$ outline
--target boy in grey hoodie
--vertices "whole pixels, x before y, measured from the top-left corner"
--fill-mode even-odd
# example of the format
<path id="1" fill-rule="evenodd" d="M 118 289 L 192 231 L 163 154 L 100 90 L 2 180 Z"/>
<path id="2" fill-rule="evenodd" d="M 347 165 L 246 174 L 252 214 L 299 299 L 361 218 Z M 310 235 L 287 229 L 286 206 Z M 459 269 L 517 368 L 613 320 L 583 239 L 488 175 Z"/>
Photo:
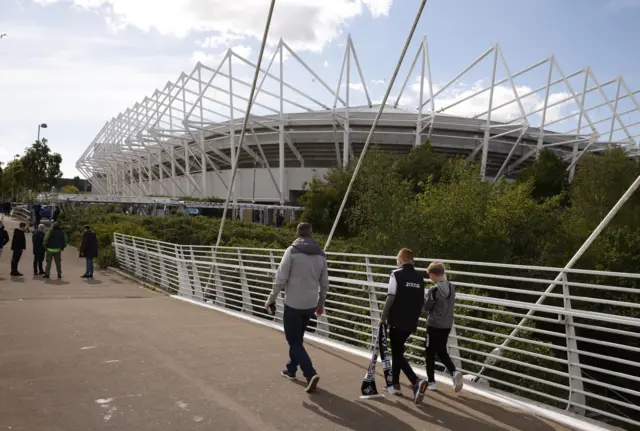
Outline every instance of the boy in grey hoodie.
<path id="1" fill-rule="evenodd" d="M 454 322 L 455 293 L 455 286 L 446 279 L 444 263 L 438 262 L 432 262 L 428 267 L 427 271 L 431 280 L 436 284 L 429 289 L 423 311 L 428 313 L 427 326 L 426 367 L 428 380 L 425 386 L 421 380 L 419 386 L 421 390 L 416 402 L 422 401 L 426 385 L 429 390 L 436 390 L 436 385 L 434 373 L 435 363 L 435 355 L 437 355 L 452 377 L 455 392 L 461 392 L 463 385 L 463 376 L 456 368 L 449 355 L 447 349 L 448 337 Z"/>
<path id="2" fill-rule="evenodd" d="M 297 238 L 291 246 L 287 248 L 277 271 L 273 288 L 265 304 L 267 311 L 272 307 L 281 291 L 285 291 L 283 322 L 286 339 L 289 345 L 289 359 L 285 368 L 281 372 L 282 377 L 294 380 L 299 366 L 307 382 L 306 391 L 310 392 L 316 389 L 319 378 L 303 345 L 304 334 L 311 318 L 315 313 L 318 317 L 324 313 L 324 307 L 329 285 L 327 264 L 325 254 L 319 244 L 312 240 L 312 226 L 308 223 L 300 223 L 297 228 Z"/>

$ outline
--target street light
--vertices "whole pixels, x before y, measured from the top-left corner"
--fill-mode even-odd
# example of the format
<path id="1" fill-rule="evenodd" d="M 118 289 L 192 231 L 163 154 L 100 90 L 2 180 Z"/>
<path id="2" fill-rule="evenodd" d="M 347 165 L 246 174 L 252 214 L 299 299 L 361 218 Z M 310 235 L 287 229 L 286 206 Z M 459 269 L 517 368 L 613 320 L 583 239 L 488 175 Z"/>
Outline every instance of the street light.
<path id="1" fill-rule="evenodd" d="M 46 123 L 43 123 L 38 125 L 38 139 L 36 140 L 40 141 L 40 129 L 42 128 L 46 128 L 48 127 Z"/>

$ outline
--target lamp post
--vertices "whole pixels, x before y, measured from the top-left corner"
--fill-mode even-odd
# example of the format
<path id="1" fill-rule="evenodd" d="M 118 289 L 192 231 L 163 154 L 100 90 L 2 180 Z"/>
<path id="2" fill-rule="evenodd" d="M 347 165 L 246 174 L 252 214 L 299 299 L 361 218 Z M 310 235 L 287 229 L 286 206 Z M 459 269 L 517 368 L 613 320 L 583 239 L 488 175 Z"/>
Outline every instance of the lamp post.
<path id="1" fill-rule="evenodd" d="M 43 123 L 38 125 L 38 136 L 37 140 L 40 141 L 40 132 L 41 128 L 46 128 L 48 127 L 46 123 Z"/>

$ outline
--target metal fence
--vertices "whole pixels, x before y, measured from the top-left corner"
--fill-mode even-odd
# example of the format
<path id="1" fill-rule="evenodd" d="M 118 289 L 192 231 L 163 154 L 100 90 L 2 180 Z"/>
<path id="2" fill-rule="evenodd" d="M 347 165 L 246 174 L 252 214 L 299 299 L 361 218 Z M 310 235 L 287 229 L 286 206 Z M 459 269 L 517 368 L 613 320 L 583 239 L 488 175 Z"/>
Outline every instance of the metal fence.
<path id="1" fill-rule="evenodd" d="M 627 428 L 640 425 L 640 303 L 639 274 L 447 260 L 442 260 L 447 266 L 448 277 L 457 288 L 455 323 L 449 341 L 449 351 L 456 365 L 466 378 L 486 387 L 508 392 L 551 406 Z M 117 259 L 121 268 L 171 293 L 220 306 L 270 321 L 282 321 L 283 299 L 278 297 L 276 316 L 269 315 L 263 308 L 284 250 L 180 245 L 124 235 L 115 233 L 114 242 Z M 310 330 L 318 335 L 365 350 L 370 349 L 373 335 L 380 317 L 390 271 L 395 268 L 395 257 L 336 253 L 328 253 L 330 284 L 325 315 L 312 322 Z M 407 354 L 414 365 L 424 365 L 425 321 L 407 343 Z M 429 260 L 417 259 L 416 266 L 425 269 Z"/>

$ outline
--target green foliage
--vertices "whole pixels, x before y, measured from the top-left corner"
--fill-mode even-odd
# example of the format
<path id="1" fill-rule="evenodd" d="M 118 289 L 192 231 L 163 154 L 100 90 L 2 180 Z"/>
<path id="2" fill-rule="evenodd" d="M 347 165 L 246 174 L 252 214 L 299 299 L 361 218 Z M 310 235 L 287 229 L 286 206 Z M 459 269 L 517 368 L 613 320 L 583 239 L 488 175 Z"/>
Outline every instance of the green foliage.
<path id="1" fill-rule="evenodd" d="M 24 185 L 29 189 L 35 192 L 47 190 L 54 186 L 58 179 L 62 177 L 62 173 L 60 167 L 62 160 L 61 156 L 56 153 L 52 153 L 45 138 L 40 141 L 37 141 L 30 147 L 26 151 L 24 155 L 21 159 L 24 170 Z"/>
<path id="2" fill-rule="evenodd" d="M 307 189 L 305 193 L 300 197 L 299 202 L 304 208 L 302 216 L 302 220 L 309 222 L 313 225 L 315 230 L 321 232 L 329 232 L 331 228 L 347 189 L 353 170 L 350 168 L 334 167 L 329 169 L 323 180 L 315 178 L 306 185 Z M 342 219 L 336 230 L 336 235 L 343 236 L 348 233 L 347 223 Z M 354 198 L 351 196 L 346 205 L 346 209 L 350 208 Z"/>
<path id="3" fill-rule="evenodd" d="M 564 162 L 549 148 L 543 148 L 539 153 L 533 165 L 525 170 L 522 175 L 518 180 L 520 182 L 529 182 L 532 184 L 531 195 L 536 199 L 540 200 L 554 197 L 562 194 L 566 192 L 568 187 L 568 174 L 566 170 L 569 165 Z"/>
<path id="4" fill-rule="evenodd" d="M 62 160 L 61 156 L 56 153 L 52 153 L 45 138 L 40 141 L 37 141 L 32 145 L 26 149 L 25 154 L 21 157 L 17 154 L 15 159 L 7 164 L 2 175 L 3 179 L 0 183 L 0 187 L 3 195 L 8 195 L 14 198 L 23 198 L 28 195 L 48 190 L 55 185 L 58 180 L 62 175 L 60 168 Z"/>
<path id="5" fill-rule="evenodd" d="M 63 186 L 60 190 L 60 193 L 71 194 L 78 194 L 81 192 L 80 191 L 76 186 L 72 185 L 65 185 L 67 186 Z"/>

